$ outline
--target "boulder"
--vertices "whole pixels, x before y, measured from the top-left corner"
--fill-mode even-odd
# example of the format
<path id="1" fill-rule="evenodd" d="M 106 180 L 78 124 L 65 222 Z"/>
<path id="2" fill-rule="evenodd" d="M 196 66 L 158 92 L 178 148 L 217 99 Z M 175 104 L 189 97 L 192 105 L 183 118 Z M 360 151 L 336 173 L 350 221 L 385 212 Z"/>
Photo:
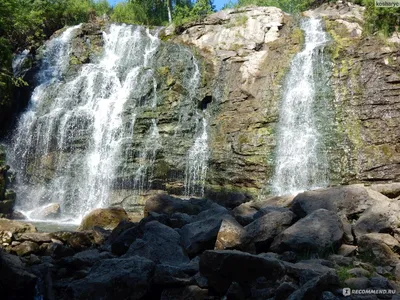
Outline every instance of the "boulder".
<path id="1" fill-rule="evenodd" d="M 97 245 L 103 243 L 103 238 L 99 238 L 97 233 L 95 231 L 73 232 L 65 231 L 60 232 L 56 232 L 49 234 L 53 239 L 58 240 L 62 242 L 73 249 L 79 251 L 90 247 L 97 244 Z"/>
<path id="2" fill-rule="evenodd" d="M 142 219 L 138 224 L 126 221 L 122 221 L 112 232 L 107 242 L 111 246 L 111 250 L 114 254 L 118 255 L 122 255 L 126 253 L 130 246 L 137 238 L 141 238 L 143 234 L 144 228 L 146 224 L 153 221 L 157 221 L 165 225 L 165 224 L 169 223 L 169 219 L 166 215 L 162 215 L 153 212 L 149 212 L 148 216 Z"/>
<path id="3" fill-rule="evenodd" d="M 254 215 L 259 211 L 253 207 L 248 203 L 245 203 L 233 209 L 232 214 L 241 225 L 245 226 L 249 224 L 253 221 L 254 221 Z"/>
<path id="4" fill-rule="evenodd" d="M 206 195 L 205 193 L 206 198 L 210 199 L 222 206 L 228 208 L 232 209 L 238 206 L 251 200 L 251 196 L 244 193 L 236 192 L 229 191 L 229 192 L 222 191 L 218 191 L 206 190 Z"/>
<path id="5" fill-rule="evenodd" d="M 245 227 L 251 242 L 255 243 L 256 248 L 257 252 L 266 252 L 271 244 L 274 238 L 280 233 L 292 225 L 295 219 L 295 215 L 288 209 L 265 208 L 261 210 L 260 209 L 259 214 L 262 210 L 263 215 Z"/>
<path id="6" fill-rule="evenodd" d="M 347 245 L 343 244 L 338 250 L 338 254 L 346 257 L 349 256 L 355 255 L 358 248 L 357 246 L 349 245 Z"/>
<path id="7" fill-rule="evenodd" d="M 4 299 L 20 300 L 30 299 L 34 299 L 35 293 L 35 288 L 37 281 L 37 277 L 29 272 L 27 270 L 24 264 L 18 256 L 13 255 L 5 253 L 0 250 L 0 278 L 1 298 Z"/>
<path id="8" fill-rule="evenodd" d="M 2 200 L 4 201 L 0 201 L 0 214 L 9 214 L 11 213 L 14 206 L 15 200 Z"/>
<path id="9" fill-rule="evenodd" d="M 283 276 L 285 272 L 285 267 L 279 260 L 272 258 L 249 254 L 235 250 L 207 250 L 200 257 L 200 273 L 207 278 L 209 287 L 211 287 L 218 295 L 224 295 L 234 281 L 240 284 L 248 284 L 260 277 L 263 277 L 269 280 L 275 281 Z"/>
<path id="10" fill-rule="evenodd" d="M 274 196 L 268 197 L 264 199 L 260 199 L 252 202 L 251 206 L 255 208 L 258 210 L 268 207 L 282 207 L 282 208 L 290 206 L 295 196 L 296 195 L 284 195 L 282 196 Z"/>
<path id="11" fill-rule="evenodd" d="M 370 286 L 370 282 L 368 278 L 364 277 L 361 277 L 357 278 L 349 278 L 344 281 L 344 284 L 348 287 L 352 288 L 353 289 L 366 289 Z"/>
<path id="12" fill-rule="evenodd" d="M 12 247 L 11 251 L 15 253 L 19 256 L 24 256 L 30 254 L 39 252 L 39 247 L 37 243 L 30 241 L 25 241 L 16 246 Z"/>
<path id="13" fill-rule="evenodd" d="M 52 203 L 45 206 L 46 207 L 41 207 L 37 209 L 30 213 L 30 216 L 35 218 L 36 219 L 41 219 L 39 220 L 48 219 L 57 219 L 60 215 L 61 211 L 60 204 L 56 203 Z"/>
<path id="14" fill-rule="evenodd" d="M 191 216 L 185 213 L 181 213 L 177 212 L 170 215 L 167 222 L 169 227 L 174 228 L 181 228 L 186 225 L 192 222 L 193 222 L 193 216 Z"/>
<path id="15" fill-rule="evenodd" d="M 376 191 L 388 197 L 389 198 L 396 198 L 400 196 L 400 182 L 394 182 L 396 183 L 378 184 L 374 184 L 368 187 L 370 188 L 375 191 Z"/>
<path id="16" fill-rule="evenodd" d="M 353 219 L 352 217 L 363 212 L 370 207 L 378 202 L 387 200 L 388 198 L 372 190 L 365 187 L 361 184 L 356 185 L 342 186 L 336 187 L 303 192 L 299 194 L 295 197 L 291 206 L 292 211 L 299 217 L 304 217 L 309 214 L 318 209 L 325 209 L 347 217 L 349 219 Z"/>
<path id="17" fill-rule="evenodd" d="M 199 220 L 192 223 L 188 224 L 181 228 L 180 232 L 181 236 L 181 242 L 183 246 L 187 252 L 190 256 L 194 256 L 208 249 L 213 249 L 216 243 L 218 233 L 220 229 L 222 221 L 225 219 L 231 220 L 231 216 L 223 211 L 215 215 L 207 213 L 202 216 L 198 216 Z"/>
<path id="18" fill-rule="evenodd" d="M 300 285 L 304 285 L 309 281 L 327 273 L 331 272 L 335 272 L 334 265 L 330 265 L 330 263 L 326 261 L 322 260 L 310 259 L 312 260 L 306 260 L 294 263 L 283 262 L 286 269 L 286 275 L 290 276 L 291 278 L 295 278 Z"/>
<path id="19" fill-rule="evenodd" d="M 389 234 L 377 233 L 370 233 L 361 236 L 358 241 L 359 252 L 361 257 L 370 261 L 374 261 L 377 265 L 390 265 L 394 267 L 400 262 L 399 258 L 400 246 L 399 242 Z"/>
<path id="20" fill-rule="evenodd" d="M 132 256 L 134 257 L 106 259 L 101 261 L 94 266 L 86 277 L 80 280 L 74 281 L 68 286 L 67 294 L 70 298 L 77 299 L 143 299 L 150 290 L 151 281 L 151 277 L 154 271 L 154 263 L 142 257 Z"/>
<path id="21" fill-rule="evenodd" d="M 154 284 L 161 286 L 183 286 L 190 285 L 195 283 L 195 279 L 184 272 L 181 268 L 174 266 L 160 264 L 156 265 L 153 279 Z"/>
<path id="22" fill-rule="evenodd" d="M 400 202 L 396 200 L 387 200 L 383 199 L 382 201 L 378 202 L 364 211 L 355 222 L 352 227 L 355 235 L 358 239 L 362 235 L 368 233 L 391 232 L 400 224 Z"/>
<path id="23" fill-rule="evenodd" d="M 226 293 L 224 298 L 223 299 L 242 300 L 246 299 L 245 298 L 245 294 L 242 287 L 237 282 L 233 282 Z"/>
<path id="24" fill-rule="evenodd" d="M 315 278 L 310 280 L 302 286 L 296 291 L 287 298 L 289 300 L 305 299 L 314 300 L 319 300 L 324 291 L 329 290 L 334 290 L 339 288 L 339 279 L 335 273 L 336 272 L 328 272 Z"/>
<path id="25" fill-rule="evenodd" d="M 0 218 L 0 232 L 4 232 L 7 231 L 12 233 L 13 234 L 28 232 L 37 232 L 37 229 L 31 224 L 19 221 L 12 220 Z"/>
<path id="26" fill-rule="evenodd" d="M 262 216 L 263 212 L 257 213 L 261 210 L 272 207 L 281 208 L 289 206 L 295 196 L 288 195 L 286 196 L 277 196 L 269 197 L 265 199 L 261 200 L 257 200 L 244 203 L 235 208 L 232 212 L 234 217 L 238 220 L 238 222 L 244 226 L 248 225 L 252 222 L 257 218 Z"/>
<path id="27" fill-rule="evenodd" d="M 344 225 L 348 242 L 352 242 L 352 237 L 350 225 L 351 222 L 355 236 L 358 237 L 363 234 L 373 232 L 384 232 L 394 230 L 400 222 L 400 202 L 389 198 L 370 188 L 365 187 L 360 184 L 355 185 L 344 186 L 305 192 L 300 194 L 295 197 L 291 208 L 294 213 L 300 217 L 304 217 L 317 209 L 326 209 L 336 213 L 340 216 Z"/>
<path id="28" fill-rule="evenodd" d="M 69 256 L 64 258 L 58 262 L 59 266 L 65 267 L 74 271 L 93 266 L 93 265 L 101 260 L 112 258 L 111 253 L 107 252 L 101 252 L 96 249 L 89 249 L 77 253 L 72 256 Z"/>
<path id="29" fill-rule="evenodd" d="M 356 267 L 349 270 L 346 272 L 349 274 L 353 277 L 370 277 L 371 275 L 372 274 L 368 271 L 360 267 Z"/>
<path id="30" fill-rule="evenodd" d="M 111 207 L 109 208 L 104 208 L 96 209 L 92 211 L 84 217 L 78 229 L 80 231 L 93 229 L 96 227 L 100 227 L 107 230 L 111 230 L 117 227 L 120 222 L 130 220 L 126 212 L 123 208 L 117 207 Z"/>
<path id="31" fill-rule="evenodd" d="M 160 300 L 171 300 L 182 299 L 199 300 L 203 300 L 208 298 L 208 291 L 207 289 L 203 289 L 195 285 L 191 285 L 183 288 L 169 288 L 162 291 Z"/>
<path id="32" fill-rule="evenodd" d="M 149 259 L 158 264 L 163 263 L 175 266 L 189 263 L 189 258 L 181 246 L 180 241 L 180 235 L 174 230 L 156 221 L 151 221 L 144 226 L 143 235 L 132 243 L 124 257 L 135 256 L 140 256 Z"/>
<path id="33" fill-rule="evenodd" d="M 17 235 L 16 240 L 19 241 L 31 241 L 37 243 L 41 243 L 52 242 L 52 238 L 51 234 L 47 233 L 37 232 L 27 232 L 25 233 L 24 233 Z"/>
<path id="34" fill-rule="evenodd" d="M 116 255 L 121 255 L 125 254 L 128 250 L 131 244 L 138 238 L 142 236 L 143 232 L 143 226 L 136 225 L 128 228 L 117 235 L 114 236 L 112 240 L 109 241 L 111 248 L 112 253 Z M 113 232 L 110 237 L 113 236 L 114 232 L 113 230 Z"/>
<path id="35" fill-rule="evenodd" d="M 190 215 L 194 215 L 198 214 L 202 211 L 210 208 L 213 203 L 210 201 L 202 199 L 196 199 L 184 200 L 170 196 L 166 194 L 157 194 L 147 199 L 144 210 L 144 217 L 148 216 L 150 212 L 157 212 L 155 213 L 170 215 L 174 213 L 184 213 Z"/>
<path id="36" fill-rule="evenodd" d="M 332 212 L 325 209 L 318 209 L 296 223 L 278 235 L 274 240 L 271 246 L 271 251 L 281 253 L 285 251 L 291 251 L 303 253 L 323 253 L 332 252 L 336 250 L 340 247 L 344 232 L 342 224 L 339 218 Z"/>
<path id="37" fill-rule="evenodd" d="M 250 240 L 248 235 L 245 229 L 232 217 L 227 217 L 223 219 L 220 227 L 215 245 L 215 250 L 227 250 L 231 249 L 244 250 L 249 247 Z"/>
<path id="38" fill-rule="evenodd" d="M 340 298 L 336 297 L 332 292 L 326 291 L 322 293 L 320 300 L 340 300 Z"/>
<path id="39" fill-rule="evenodd" d="M 344 256 L 337 254 L 333 254 L 329 256 L 329 260 L 336 264 L 334 265 L 341 266 L 347 266 L 345 267 L 352 265 L 354 260 L 353 258 Z"/>
<path id="40" fill-rule="evenodd" d="M 283 282 L 276 290 L 275 295 L 275 299 L 278 300 L 285 300 L 294 292 L 299 288 L 297 285 L 291 282 Z"/>

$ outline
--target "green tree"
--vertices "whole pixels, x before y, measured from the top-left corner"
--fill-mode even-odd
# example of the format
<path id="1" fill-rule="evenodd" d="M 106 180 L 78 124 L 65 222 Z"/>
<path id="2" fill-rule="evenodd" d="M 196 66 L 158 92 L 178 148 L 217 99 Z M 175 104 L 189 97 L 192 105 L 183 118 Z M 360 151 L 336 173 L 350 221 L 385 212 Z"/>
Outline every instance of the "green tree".
<path id="1" fill-rule="evenodd" d="M 174 14 L 174 23 L 177 25 L 181 25 L 187 23 L 201 20 L 203 18 L 209 14 L 215 11 L 215 6 L 213 5 L 213 1 L 209 0 L 197 0 L 194 4 L 188 3 L 180 4 L 175 7 Z"/>
<path id="2" fill-rule="evenodd" d="M 128 3 L 120 3 L 115 6 L 112 13 L 111 18 L 112 21 L 130 24 L 149 24 L 150 22 L 146 13 L 143 7 L 136 3 L 130 2 Z"/>

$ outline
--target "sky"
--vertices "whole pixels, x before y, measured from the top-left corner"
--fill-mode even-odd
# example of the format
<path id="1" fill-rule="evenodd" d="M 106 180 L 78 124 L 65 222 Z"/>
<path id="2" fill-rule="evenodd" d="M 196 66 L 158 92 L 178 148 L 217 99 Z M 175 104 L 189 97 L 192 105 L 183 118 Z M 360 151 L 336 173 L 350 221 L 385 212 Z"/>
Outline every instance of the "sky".
<path id="1" fill-rule="evenodd" d="M 229 0 L 214 0 L 214 5 L 215 5 L 217 10 L 220 10 L 225 4 L 229 2 Z M 124 1 L 125 0 L 108 0 L 108 2 L 112 5 L 116 4 L 116 3 Z"/>

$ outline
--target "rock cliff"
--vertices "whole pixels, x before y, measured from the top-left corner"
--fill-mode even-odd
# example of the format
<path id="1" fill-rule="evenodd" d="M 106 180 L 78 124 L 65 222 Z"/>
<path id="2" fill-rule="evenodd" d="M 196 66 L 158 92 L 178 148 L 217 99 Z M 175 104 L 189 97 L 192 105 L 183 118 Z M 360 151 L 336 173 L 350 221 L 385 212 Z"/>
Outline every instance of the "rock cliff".
<path id="1" fill-rule="evenodd" d="M 394 39 L 387 39 L 378 35 L 372 36 L 363 33 L 363 7 L 347 3 L 338 6 L 333 4 L 325 4 L 319 8 L 305 14 L 324 18 L 327 30 L 332 37 L 331 54 L 333 65 L 331 83 L 333 93 L 331 97 L 335 112 L 336 136 L 332 136 L 332 140 L 337 140 L 333 144 L 331 150 L 331 180 L 335 183 L 376 182 L 400 181 L 400 43 Z"/>
<path id="2" fill-rule="evenodd" d="M 190 149 L 199 137 L 201 118 L 207 119 L 208 164 L 205 185 L 205 196 L 212 200 L 240 202 L 268 193 L 275 162 L 276 130 L 284 80 L 292 58 L 303 47 L 303 32 L 299 29 L 298 20 L 273 7 L 247 7 L 234 10 L 224 10 L 206 17 L 203 21 L 178 28 L 170 27 L 148 31 L 143 28 L 138 31 L 145 40 L 152 34 L 158 34 L 160 38 L 150 65 L 140 71 L 140 85 L 125 106 L 123 123 L 126 130 L 134 122 L 131 140 L 123 144 L 121 152 L 126 156 L 118 164 L 108 203 L 120 204 L 129 209 L 144 203 L 147 193 L 162 190 L 178 195 L 185 194 Z M 329 180 L 332 185 L 362 182 L 388 182 L 400 180 L 400 166 L 399 45 L 397 41 L 363 34 L 363 8 L 350 4 L 327 4 L 305 14 L 309 16 L 322 17 L 332 40 L 331 45 L 324 51 L 330 72 L 321 74 L 317 89 L 318 104 L 330 113 L 319 119 L 322 134 L 330 161 Z M 110 31 L 110 24 L 100 23 L 84 24 L 74 32 L 65 80 L 73 80 L 85 65 L 98 62 L 104 50 L 104 32 Z M 24 166 L 28 181 L 35 183 L 49 183 L 64 167 L 60 160 L 66 163 L 87 147 L 88 137 L 84 129 L 82 134 L 70 135 L 69 146 L 59 154 L 55 140 L 49 139 L 49 151 L 39 157 L 32 155 L 30 163 Z M 47 114 L 56 95 L 50 93 L 40 107 L 41 113 Z M 83 99 L 85 94 L 78 90 L 76 97 Z M 157 139 L 150 138 L 153 131 Z M 143 195 L 139 200 L 137 190 Z M 157 105 L 151 105 L 154 98 Z M 81 173 L 77 168 L 73 173 Z"/>
<path id="3" fill-rule="evenodd" d="M 296 27 L 293 18 L 285 14 L 279 9 L 272 7 L 248 7 L 237 10 L 225 10 L 209 16 L 200 24 L 193 25 L 172 40 L 195 47 L 205 59 L 211 62 L 214 81 L 212 85 L 213 101 L 210 106 L 213 116 L 210 131 L 210 142 L 211 154 L 206 189 L 211 197 L 217 192 L 229 193 L 237 191 L 251 195 L 256 195 L 265 187 L 273 172 L 273 151 L 276 143 L 274 133 L 278 115 L 281 84 L 294 54 L 301 49 L 303 37 L 302 31 Z"/>

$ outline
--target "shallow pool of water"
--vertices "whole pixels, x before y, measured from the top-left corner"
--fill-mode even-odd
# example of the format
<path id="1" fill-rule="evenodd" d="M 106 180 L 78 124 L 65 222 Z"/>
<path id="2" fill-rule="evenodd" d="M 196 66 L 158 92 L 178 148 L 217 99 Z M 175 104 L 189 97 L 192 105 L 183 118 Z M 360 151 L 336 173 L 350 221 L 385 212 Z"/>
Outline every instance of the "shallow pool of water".
<path id="1" fill-rule="evenodd" d="M 35 226 L 39 232 L 47 232 L 68 231 L 76 231 L 78 227 L 78 225 L 77 224 L 67 223 L 47 222 L 39 221 L 33 221 L 25 220 L 23 221 L 31 224 Z"/>

